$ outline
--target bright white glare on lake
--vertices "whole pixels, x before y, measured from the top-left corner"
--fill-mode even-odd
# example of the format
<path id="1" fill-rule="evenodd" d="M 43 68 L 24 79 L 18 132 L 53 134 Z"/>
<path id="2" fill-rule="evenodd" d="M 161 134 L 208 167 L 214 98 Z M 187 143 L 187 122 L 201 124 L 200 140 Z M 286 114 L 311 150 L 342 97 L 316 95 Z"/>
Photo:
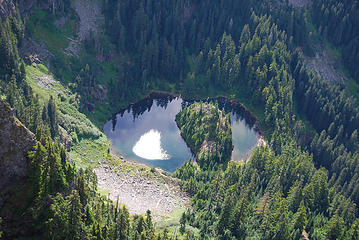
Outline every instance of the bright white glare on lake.
<path id="1" fill-rule="evenodd" d="M 132 149 L 133 152 L 138 156 L 145 159 L 150 160 L 166 160 L 170 158 L 170 154 L 169 156 L 166 151 L 162 148 L 161 143 L 161 134 L 158 130 L 152 129 L 151 130 L 142 135 L 140 138 L 136 143 Z"/>

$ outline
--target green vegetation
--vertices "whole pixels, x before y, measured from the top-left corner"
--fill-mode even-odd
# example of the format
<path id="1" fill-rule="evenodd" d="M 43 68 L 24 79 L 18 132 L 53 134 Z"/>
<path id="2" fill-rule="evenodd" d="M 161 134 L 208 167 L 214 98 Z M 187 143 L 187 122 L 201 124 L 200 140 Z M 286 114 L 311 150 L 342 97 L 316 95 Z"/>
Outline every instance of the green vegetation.
<path id="1" fill-rule="evenodd" d="M 70 71 L 76 71 L 78 62 L 71 54 L 65 53 L 65 49 L 69 46 L 70 38 L 75 38 L 75 36 L 77 25 L 75 16 L 66 0 L 61 4 L 67 5 L 65 9 L 71 12 L 58 12 L 56 16 L 48 11 L 38 8 L 34 9 L 34 13 L 26 20 L 26 30 L 30 36 L 40 43 L 44 45 L 50 52 L 53 56 L 51 60 L 52 69 L 51 69 L 55 76 L 66 82 L 71 82 L 74 74 Z M 65 17 L 67 20 L 63 26 L 55 26 L 55 18 Z M 67 67 L 69 64 L 73 65 L 71 69 Z"/>
<path id="2" fill-rule="evenodd" d="M 62 138 L 67 139 L 72 142 L 72 147 L 69 153 L 70 153 L 71 158 L 79 167 L 83 167 L 91 165 L 94 166 L 106 155 L 110 145 L 108 140 L 104 135 L 84 114 L 79 111 L 80 97 L 78 94 L 72 94 L 70 90 L 54 79 L 47 68 L 43 65 L 39 64 L 37 68 L 30 66 L 26 66 L 27 82 L 31 87 L 39 102 L 40 106 L 49 101 L 50 96 L 54 96 L 54 101 L 57 107 L 56 115 L 58 124 L 62 130 L 59 134 Z"/>
<path id="3" fill-rule="evenodd" d="M 353 78 L 349 78 L 346 83 L 347 84 L 347 88 L 350 92 L 356 99 L 356 104 L 359 105 L 359 85 Z"/>
<path id="4" fill-rule="evenodd" d="M 325 49 L 322 51 L 329 53 L 332 59 L 330 60 L 335 62 L 335 68 L 343 74 L 347 79 L 345 83 L 348 93 L 354 97 L 358 106 L 359 104 L 359 86 L 357 82 L 353 77 L 352 72 L 348 66 L 351 66 L 346 61 L 344 56 L 345 52 L 344 51 L 345 47 L 341 46 L 335 45 L 330 41 L 330 37 L 323 35 L 319 35 L 323 32 L 319 32 L 323 29 L 319 28 L 317 32 L 317 30 L 313 24 L 307 19 L 311 32 L 310 38 L 308 39 L 310 43 L 308 44 L 314 45 L 321 46 Z"/>
<path id="5" fill-rule="evenodd" d="M 212 168 L 217 163 L 225 163 L 229 161 L 231 157 L 233 147 L 232 142 L 232 133 L 229 113 L 226 115 L 218 109 L 218 105 L 214 105 L 210 103 L 201 103 L 192 105 L 184 109 L 176 115 L 176 121 L 181 131 L 182 136 L 190 147 L 192 151 L 196 156 L 196 159 L 200 166 L 204 168 Z"/>
<path id="6" fill-rule="evenodd" d="M 301 153 L 292 142 L 283 146 L 283 154 L 276 154 L 267 147 L 262 147 L 255 150 L 250 160 L 245 164 L 230 162 L 225 170 L 213 171 L 204 171 L 195 167 L 193 163 L 188 163 L 177 170 L 176 176 L 181 178 L 183 187 L 193 194 L 193 212 L 188 213 L 187 217 L 190 225 L 200 229 L 200 233 L 203 238 L 216 235 L 238 239 L 249 239 L 253 238 L 264 239 L 300 239 L 303 229 L 309 236 L 326 238 L 331 235 L 328 225 L 336 219 L 340 219 L 342 226 L 341 231 L 346 228 L 350 229 L 352 220 L 347 219 L 355 219 L 355 213 L 350 210 L 355 208 L 354 204 L 328 187 L 328 175 L 325 169 L 315 170 L 311 157 L 306 153 Z M 339 210 L 340 206 L 345 206 L 348 212 Z M 326 212 L 329 206 L 336 206 L 328 213 Z M 332 213 L 334 218 L 329 218 Z"/>
<path id="7" fill-rule="evenodd" d="M 60 239 L 129 239 L 127 238 L 136 239 L 140 237 L 144 239 L 154 239 L 154 227 L 152 221 L 151 212 L 147 211 L 146 216 L 135 216 L 131 219 L 126 207 L 119 207 L 97 193 L 97 178 L 95 173 L 89 170 L 81 170 L 75 171 L 74 166 L 67 161 L 67 157 L 66 150 L 57 143 L 53 143 L 50 137 L 43 135 L 42 129 L 38 129 L 36 135 L 38 142 L 34 150 L 29 153 L 29 157 L 32 163 L 29 175 L 32 195 L 28 201 L 32 202 L 32 207 L 26 210 L 35 223 L 33 231 L 43 238 Z M 50 207 L 44 207 L 48 201 L 50 198 Z M 75 187 L 70 187 L 71 183 Z"/>
<path id="8" fill-rule="evenodd" d="M 28 33 L 32 36 L 37 40 L 41 42 L 45 42 L 47 44 L 47 48 L 53 53 L 60 54 L 64 54 L 63 51 L 68 45 L 69 43 L 68 37 L 72 37 L 74 34 L 74 21 L 69 21 L 64 27 L 58 28 L 53 24 L 54 20 L 54 16 L 46 10 L 37 9 L 31 16 L 27 22 L 26 30 L 30 32 Z"/>
<path id="9" fill-rule="evenodd" d="M 69 0 L 57 0 L 56 14 L 36 2 L 33 11 L 28 17 L 26 28 L 17 9 L 13 10 L 0 25 L 0 94 L 12 106 L 17 117 L 33 132 L 37 131 L 38 145 L 30 152 L 31 168 L 27 185 L 17 188 L 6 207 L 24 227 L 23 232 L 45 239 L 168 239 L 179 230 L 180 238 L 189 239 L 331 239 L 354 239 L 358 238 L 359 170 L 359 141 L 358 137 L 359 111 L 354 99 L 347 96 L 347 90 L 340 84 L 324 82 L 308 71 L 300 48 L 310 53 L 311 48 L 307 29 L 318 28 L 320 33 L 333 44 L 334 55 L 342 58 L 354 79 L 358 78 L 358 22 L 357 18 L 358 4 L 354 1 L 315 0 L 310 7 L 313 24 L 307 23 L 305 10 L 293 7 L 285 1 L 277 4 L 270 0 L 226 1 L 109 0 L 104 2 L 105 23 L 104 31 L 85 40 L 78 59 L 65 55 L 64 50 L 76 31 L 78 20 Z M 175 172 L 174 176 L 180 179 L 180 185 L 192 196 L 191 207 L 181 214 L 173 213 L 179 221 L 176 225 L 171 219 L 155 233 L 151 215 L 130 217 L 125 207 L 120 207 L 98 194 L 96 175 L 86 166 L 96 166 L 97 161 L 110 160 L 119 172 L 133 174 L 139 167 L 123 163 L 110 153 L 108 140 L 98 128 L 110 114 L 152 91 L 158 90 L 182 93 L 185 98 L 203 98 L 221 95 L 242 101 L 259 119 L 259 126 L 264 130 L 268 146 L 256 148 L 247 163 L 228 162 L 232 145 L 228 118 L 215 107 L 201 103 L 187 108 L 176 117 L 182 134 L 197 157 L 198 163 L 187 162 Z M 17 51 L 25 33 L 44 44 L 53 55 L 50 70 L 40 63 L 36 68 L 23 63 Z M 61 17 L 68 19 L 63 28 L 56 27 L 54 21 Z M 349 80 L 348 85 L 354 96 L 358 96 L 354 80 Z M 3 229 L 5 236 L 18 233 L 20 229 Z M 65 147 L 58 142 L 65 143 L 73 163 L 68 162 Z M 139 171 L 154 174 L 149 168 L 141 167 Z M 206 143 L 213 142 L 218 146 L 205 149 Z M 219 168 L 213 167 L 216 162 L 227 162 Z"/>
<path id="10" fill-rule="evenodd" d="M 346 65 L 354 79 L 358 79 L 359 75 L 359 71 L 356 65 L 359 56 L 358 42 L 359 30 L 355 26 L 357 25 L 357 21 L 356 17 L 358 9 L 358 4 L 354 1 L 349 1 L 339 2 L 332 0 L 328 1 L 322 0 L 317 0 L 313 2 L 310 10 L 314 24 L 316 24 L 320 34 L 331 41 L 334 44 L 342 49 L 341 54 L 343 61 Z"/>
<path id="11" fill-rule="evenodd" d="M 168 233 L 178 239 L 194 239 L 194 238 L 199 236 L 199 232 L 197 228 L 193 228 L 192 226 L 186 226 L 186 222 L 183 221 L 185 220 L 179 220 L 184 218 L 181 217 L 185 215 L 186 215 L 186 209 L 179 207 L 179 208 L 172 212 L 171 215 L 167 216 L 162 216 L 166 219 L 162 220 L 164 221 L 156 222 L 154 227 L 160 231 L 168 231 Z M 184 228 L 182 232 L 181 228 L 184 227 Z"/>
<path id="12" fill-rule="evenodd" d="M 74 149 L 70 151 L 72 156 L 71 160 L 82 167 L 86 167 L 92 162 L 96 164 L 104 155 L 109 153 L 109 141 L 79 110 L 80 96 L 73 93 L 54 78 L 51 73 L 44 65 L 26 66 L 20 61 L 17 52 L 17 42 L 21 40 L 23 27 L 19 13 L 15 12 L 15 16 L 10 16 L 4 24 L 0 24 L 2 29 L 1 34 L 2 47 L 0 53 L 10 58 L 2 58 L 2 63 L 5 68 L 1 67 L 1 91 L 14 109 L 17 116 L 24 124 L 34 132 L 38 129 L 36 134 L 38 142 L 34 150 L 29 153 L 31 164 L 27 183 L 22 187 L 13 190 L 11 198 L 2 211 L 8 217 L 21 224 L 23 229 L 13 228 L 5 221 L 5 236 L 21 236 L 24 231 L 27 237 L 59 239 L 105 239 L 143 238 L 150 239 L 155 238 L 150 211 L 144 216 L 135 216 L 130 218 L 127 209 L 116 206 L 110 201 L 97 194 L 97 181 L 96 176 L 91 170 L 75 169 L 74 165 L 69 162 L 65 148 L 59 141 L 63 142 L 72 139 Z M 167 239 L 166 235 L 161 238 L 159 233 L 157 239 Z M 44 17 L 36 21 L 45 21 Z"/>

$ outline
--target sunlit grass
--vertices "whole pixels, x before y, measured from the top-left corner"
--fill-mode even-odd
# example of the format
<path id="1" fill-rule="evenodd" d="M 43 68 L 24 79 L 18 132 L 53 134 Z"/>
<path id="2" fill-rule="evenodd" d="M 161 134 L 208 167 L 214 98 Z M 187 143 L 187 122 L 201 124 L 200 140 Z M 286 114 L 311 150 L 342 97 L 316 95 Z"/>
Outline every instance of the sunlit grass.
<path id="1" fill-rule="evenodd" d="M 84 114 L 79 111 L 79 109 L 69 100 L 74 96 L 69 89 L 64 86 L 59 82 L 52 85 L 50 89 L 41 88 L 38 84 L 38 78 L 40 77 L 47 76 L 53 78 L 46 66 L 39 64 L 37 68 L 29 65 L 26 66 L 27 77 L 27 81 L 32 88 L 34 94 L 38 96 L 40 105 L 44 105 L 49 99 L 51 94 L 53 96 L 59 111 L 58 116 L 61 118 L 67 118 L 71 117 L 71 119 L 63 119 L 63 121 L 69 121 L 71 128 L 79 134 L 79 131 L 83 131 L 87 133 L 93 133 L 93 135 L 79 137 L 78 142 L 74 142 L 69 152 L 71 159 L 77 167 L 86 167 L 90 166 L 93 167 L 97 166 L 97 163 L 107 156 L 110 143 L 107 137 L 94 125 L 90 122 Z"/>
<path id="2" fill-rule="evenodd" d="M 106 189 L 102 189 L 100 188 L 97 190 L 99 194 L 106 197 L 110 194 L 110 190 Z"/>
<path id="3" fill-rule="evenodd" d="M 183 235 L 182 236 L 179 230 L 180 228 L 180 222 L 179 222 L 183 212 L 185 212 L 186 209 L 183 207 L 178 207 L 170 213 L 161 215 L 160 216 L 162 219 L 156 222 L 155 223 L 155 227 L 158 232 L 162 232 L 166 228 L 172 235 L 176 237 L 176 239 L 185 239 L 185 234 Z M 194 236 L 198 236 L 199 232 L 199 229 L 193 227 L 186 224 L 186 231 L 190 231 Z"/>

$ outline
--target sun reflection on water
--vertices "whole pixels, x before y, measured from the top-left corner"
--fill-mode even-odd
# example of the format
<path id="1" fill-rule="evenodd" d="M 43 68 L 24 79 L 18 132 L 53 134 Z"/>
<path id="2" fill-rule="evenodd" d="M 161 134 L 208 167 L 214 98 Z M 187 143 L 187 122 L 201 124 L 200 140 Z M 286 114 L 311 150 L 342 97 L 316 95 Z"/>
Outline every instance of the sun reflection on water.
<path id="1" fill-rule="evenodd" d="M 145 159 L 150 160 L 168 160 L 171 156 L 162 148 L 161 143 L 161 134 L 158 130 L 152 129 L 151 130 L 142 135 L 138 141 L 137 141 L 132 149 L 133 152 L 138 156 Z"/>

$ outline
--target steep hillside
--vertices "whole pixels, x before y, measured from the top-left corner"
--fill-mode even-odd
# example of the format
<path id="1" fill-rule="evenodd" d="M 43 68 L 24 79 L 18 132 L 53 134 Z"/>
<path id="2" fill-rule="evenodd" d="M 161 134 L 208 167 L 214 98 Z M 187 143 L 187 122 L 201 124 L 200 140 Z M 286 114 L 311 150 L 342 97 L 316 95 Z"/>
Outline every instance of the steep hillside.
<path id="1" fill-rule="evenodd" d="M 19 181 L 24 179 L 27 175 L 30 163 L 27 157 L 27 153 L 36 143 L 34 134 L 27 129 L 14 115 L 14 112 L 10 109 L 9 105 L 0 99 L 0 189 L 6 189 L 19 183 Z M 4 192 L 0 191 L 0 209 L 1 209 L 4 199 L 2 195 Z"/>
<path id="2" fill-rule="evenodd" d="M 24 27 L 21 21 L 20 15 L 12 16 L 19 13 L 12 1 L 1 1 L 2 6 L 9 6 L 14 7 L 12 12 L 3 7 L 4 11 L 5 23 L 0 26 L 10 34 L 1 34 L 2 41 L 8 42 L 9 47 L 5 49 L 0 49 L 1 54 L 7 54 L 14 58 L 5 59 L 4 64 L 10 69 L 2 73 L 7 77 L 0 81 L 0 97 L 11 103 L 14 108 L 10 116 L 16 115 L 30 128 L 35 132 L 37 127 L 42 127 L 44 135 L 50 134 L 55 142 L 62 142 L 70 153 L 67 159 L 79 169 L 98 167 L 100 183 L 100 189 L 95 191 L 99 198 L 110 193 L 113 200 L 121 200 L 121 203 L 131 204 L 133 199 L 137 199 L 137 203 L 130 206 L 130 213 L 145 214 L 148 209 L 153 210 L 159 219 L 166 219 L 173 210 L 181 211 L 188 201 L 187 195 L 181 192 L 176 181 L 159 172 L 152 172 L 149 167 L 126 162 L 122 157 L 113 156 L 109 149 L 110 145 L 106 136 L 79 110 L 87 109 L 87 105 L 92 104 L 91 100 L 81 101 L 93 95 L 100 95 L 92 85 L 85 85 L 88 96 L 83 92 L 83 96 L 79 95 L 73 85 L 67 85 L 64 78 L 59 77 L 56 61 L 60 59 L 67 61 L 64 65 L 67 74 L 70 70 L 65 65 L 72 61 L 72 57 L 66 55 L 66 46 L 70 42 L 66 40 L 68 32 L 56 32 L 62 27 L 60 19 L 66 19 L 65 27 L 71 25 L 72 18 L 63 11 L 61 1 L 44 2 L 30 1 L 21 2 L 20 5 L 27 20 L 27 33 L 25 39 L 17 35 L 17 23 L 20 30 Z M 3 218 L 3 225 L 7 226 L 4 232 L 5 237 L 21 236 L 25 234 L 42 234 L 40 229 L 31 229 L 30 225 L 37 221 L 43 223 L 29 207 L 39 207 L 35 185 L 47 184 L 47 180 L 51 175 L 46 167 L 48 163 L 46 159 L 39 166 L 33 159 L 31 163 L 26 157 L 27 153 L 36 142 L 32 137 L 33 144 L 28 146 L 27 132 L 18 130 L 15 126 L 23 126 L 17 119 L 14 126 L 4 120 L 1 124 L 0 129 L 3 137 L 10 141 L 1 141 L 0 160 L 1 194 L 6 194 L 6 198 L 10 197 L 9 201 L 3 206 L 5 195 L 1 196 L 0 214 Z M 79 17 L 92 17 L 92 7 L 83 12 L 84 1 L 77 1 L 75 10 L 82 11 Z M 34 174 L 41 174 L 33 169 L 30 174 L 27 170 L 28 165 L 34 168 L 40 168 L 44 166 L 40 183 L 34 183 Z M 59 174 L 56 178 L 62 179 L 64 174 L 70 176 L 66 169 L 72 169 L 62 162 L 63 170 L 55 170 L 58 162 L 50 167 Z M 87 30 L 85 25 L 81 27 L 84 35 L 80 42 L 82 50 L 84 42 L 92 35 L 93 25 Z M 70 179 L 66 179 L 61 190 L 66 189 L 66 193 L 62 192 L 64 197 L 68 195 L 68 185 L 71 184 L 71 190 L 78 189 Z M 125 192 L 130 194 L 127 198 L 119 199 L 117 186 L 126 186 Z M 21 177 L 27 177 L 26 191 L 16 184 Z M 44 188 L 46 193 L 39 198 L 54 198 L 55 191 Z M 49 153 L 55 150 L 58 155 L 57 143 L 52 147 L 42 142 Z M 51 30 L 44 17 L 50 17 L 50 26 L 60 25 L 56 27 L 56 31 Z M 26 64 L 18 56 L 18 47 L 22 45 L 21 52 Z M 1 117 L 8 115 L 8 107 L 4 107 Z M 19 75 L 7 76 L 15 72 L 11 68 L 19 69 Z M 152 190 L 147 195 L 143 193 L 150 185 Z M 153 192 L 160 193 L 158 198 L 151 198 Z M 86 58 L 82 54 L 78 61 L 82 61 Z M 101 117 L 108 118 L 109 111 Z M 23 230 L 18 229 L 20 225 L 25 225 Z M 54 17 L 52 6 L 56 7 Z M 78 72 L 70 72 L 76 76 Z M 109 172 L 105 169 L 115 169 Z M 138 204 L 143 207 L 137 209 Z M 49 70 L 45 65 L 51 66 Z M 112 186 L 114 182 L 119 185 Z M 85 18 L 82 24 L 86 24 Z M 178 224 L 175 219 L 174 225 Z M 15 184 L 10 186 L 9 182 Z"/>

